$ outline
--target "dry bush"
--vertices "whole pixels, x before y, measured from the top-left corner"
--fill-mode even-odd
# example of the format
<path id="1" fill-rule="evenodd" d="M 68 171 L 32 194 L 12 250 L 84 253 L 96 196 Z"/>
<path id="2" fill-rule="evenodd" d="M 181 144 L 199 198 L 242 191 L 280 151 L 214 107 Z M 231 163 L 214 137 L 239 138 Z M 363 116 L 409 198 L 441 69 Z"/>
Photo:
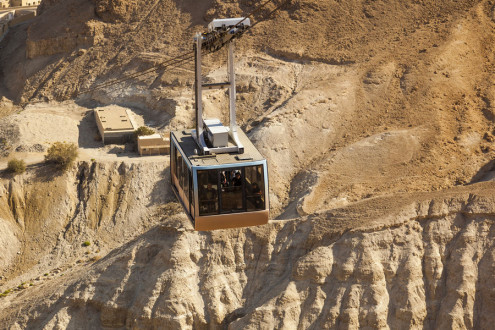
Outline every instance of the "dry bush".
<path id="1" fill-rule="evenodd" d="M 12 173 L 16 174 L 20 174 L 26 171 L 26 165 L 24 161 L 25 160 L 21 160 L 14 158 L 8 162 L 7 170 Z"/>
<path id="2" fill-rule="evenodd" d="M 137 137 L 142 136 L 150 135 L 155 134 L 155 132 L 154 130 L 150 128 L 145 126 L 140 126 L 134 133 L 134 134 L 137 140 Z"/>
<path id="3" fill-rule="evenodd" d="M 59 168 L 63 170 L 67 170 L 74 162 L 78 155 L 78 148 L 75 144 L 71 143 L 59 142 L 55 142 L 47 151 L 47 155 L 45 155 L 45 162 L 55 163 Z"/>

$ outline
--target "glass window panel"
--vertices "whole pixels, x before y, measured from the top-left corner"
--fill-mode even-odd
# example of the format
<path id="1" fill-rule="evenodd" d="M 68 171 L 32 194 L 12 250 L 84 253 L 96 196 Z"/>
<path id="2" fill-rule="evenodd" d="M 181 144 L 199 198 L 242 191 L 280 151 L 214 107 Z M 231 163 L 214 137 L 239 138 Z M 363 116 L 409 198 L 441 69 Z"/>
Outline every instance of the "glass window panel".
<path id="1" fill-rule="evenodd" d="M 179 186 L 181 185 L 182 169 L 182 155 L 178 152 L 175 154 L 177 155 L 176 160 L 176 176 L 178 180 L 178 184 Z"/>
<path id="2" fill-rule="evenodd" d="M 172 144 L 171 153 L 171 162 L 170 167 L 171 165 L 171 171 L 174 176 L 177 176 L 176 169 L 176 152 L 177 154 L 176 148 L 174 144 Z"/>
<path id="3" fill-rule="evenodd" d="M 191 207 L 190 209 L 190 213 L 194 218 L 195 214 L 194 197 L 193 178 L 191 170 L 189 173 L 189 198 Z"/>
<path id="4" fill-rule="evenodd" d="M 230 169 L 228 170 L 223 170 L 220 172 L 221 190 L 221 211 L 226 213 L 231 212 L 238 212 L 244 210 L 245 208 L 243 200 L 244 175 L 242 169 Z"/>
<path id="5" fill-rule="evenodd" d="M 250 166 L 245 168 L 246 184 L 246 203 L 248 211 L 261 210 L 265 210 L 264 182 L 263 167 L 261 164 L 256 166 Z"/>
<path id="6" fill-rule="evenodd" d="M 185 201 L 184 202 L 184 203 L 188 209 L 189 207 L 189 170 L 183 160 L 183 166 L 182 164 L 183 169 L 182 184 L 182 188 L 184 192 Z"/>
<path id="7" fill-rule="evenodd" d="M 218 170 L 203 170 L 198 172 L 198 188 L 199 210 L 199 215 L 211 215 L 218 214 Z"/>

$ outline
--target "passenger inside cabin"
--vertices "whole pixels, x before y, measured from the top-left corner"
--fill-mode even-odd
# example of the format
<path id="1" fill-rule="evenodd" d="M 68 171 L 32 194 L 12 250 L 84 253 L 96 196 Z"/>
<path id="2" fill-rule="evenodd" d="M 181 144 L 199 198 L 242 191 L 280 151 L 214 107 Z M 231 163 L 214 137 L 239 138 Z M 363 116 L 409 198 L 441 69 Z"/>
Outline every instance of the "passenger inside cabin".
<path id="1" fill-rule="evenodd" d="M 257 183 L 255 181 L 252 186 L 252 191 L 253 195 L 257 195 L 259 196 L 261 195 L 261 191 Z"/>
<path id="2" fill-rule="evenodd" d="M 235 176 L 232 180 L 233 186 L 238 187 L 242 186 L 242 181 L 241 174 L 240 172 L 236 172 Z"/>
<path id="3" fill-rule="evenodd" d="M 205 191 L 205 195 L 206 199 L 210 200 L 215 198 L 216 192 L 215 188 L 214 190 L 211 183 L 208 183 L 207 185 L 207 189 Z"/>
<path id="4" fill-rule="evenodd" d="M 221 172 L 221 183 L 222 187 L 228 187 L 228 182 L 225 175 L 225 172 Z"/>
<path id="5" fill-rule="evenodd" d="M 260 209 L 262 205 L 261 194 L 261 190 L 256 182 L 255 181 L 252 185 L 252 188 L 253 202 L 256 208 Z"/>

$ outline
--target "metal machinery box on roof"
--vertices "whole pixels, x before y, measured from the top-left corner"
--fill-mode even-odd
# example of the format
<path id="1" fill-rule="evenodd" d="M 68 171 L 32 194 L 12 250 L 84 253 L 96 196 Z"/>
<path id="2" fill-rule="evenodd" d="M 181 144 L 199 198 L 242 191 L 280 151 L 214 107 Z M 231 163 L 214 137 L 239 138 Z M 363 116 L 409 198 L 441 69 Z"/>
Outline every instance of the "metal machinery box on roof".
<path id="1" fill-rule="evenodd" d="M 219 119 L 205 119 L 204 122 L 206 128 L 207 136 L 213 147 L 226 147 L 228 144 L 229 129 L 222 124 Z"/>
<path id="2" fill-rule="evenodd" d="M 175 139 L 185 157 L 191 166 L 206 166 L 235 165 L 249 161 L 265 161 L 264 157 L 259 152 L 242 130 L 238 130 L 238 135 L 244 146 L 244 154 L 229 153 L 225 153 L 203 156 L 197 154 L 197 145 L 191 134 L 192 130 L 175 131 L 171 131 L 171 140 Z M 229 138 L 229 145 L 234 142 Z"/>
<path id="3" fill-rule="evenodd" d="M 122 144 L 132 140 L 135 129 L 136 129 L 131 116 L 130 110 L 119 107 L 112 107 L 100 108 L 94 109 L 95 118 L 103 143 L 108 144 Z"/>

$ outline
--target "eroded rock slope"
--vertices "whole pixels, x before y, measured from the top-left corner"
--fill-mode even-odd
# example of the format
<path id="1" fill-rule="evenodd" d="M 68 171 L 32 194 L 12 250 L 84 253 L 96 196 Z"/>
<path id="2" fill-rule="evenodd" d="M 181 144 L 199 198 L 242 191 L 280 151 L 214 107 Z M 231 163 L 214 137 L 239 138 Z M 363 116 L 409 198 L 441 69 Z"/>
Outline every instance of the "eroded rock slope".
<path id="1" fill-rule="evenodd" d="M 493 269 L 494 175 L 495 106 L 494 71 L 495 2 L 490 0 L 445 2 L 431 1 L 338 1 L 295 1 L 238 41 L 238 87 L 239 123 L 269 162 L 271 214 L 273 220 L 264 227 L 195 233 L 169 190 L 168 162 L 130 159 L 114 162 L 100 153 L 88 152 L 75 168 L 62 175 L 42 163 L 31 165 L 25 174 L 14 177 L 4 172 L 0 180 L 0 286 L 0 325 L 5 328 L 226 328 L 393 328 L 489 328 L 493 322 Z M 81 90 L 148 67 L 191 47 L 191 35 L 214 17 L 240 15 L 255 8 L 253 1 L 122 1 L 44 1 L 37 19 L 11 30 L 0 46 L 0 90 L 16 102 L 72 98 Z M 140 110 L 147 125 L 162 131 L 192 127 L 194 117 L 190 66 L 173 71 L 158 70 L 148 76 L 78 98 L 81 107 L 114 103 Z M 70 129 L 57 131 L 84 149 L 97 148 L 94 141 L 84 147 L 77 136 L 79 115 L 69 120 L 69 105 L 54 112 L 35 105 L 13 116 L 7 116 L 18 108 L 2 99 L 0 131 L 1 153 L 8 153 L 20 146 L 53 142 L 27 124 L 53 122 L 54 114 Z M 206 113 L 225 119 L 225 94 L 216 91 L 205 97 Z M 223 78 L 222 56 L 205 59 L 205 79 L 213 81 Z M 273 4 L 254 18 L 259 19 L 274 8 Z M 30 141 L 20 141 L 29 132 Z M 24 125 L 9 125 L 17 120 Z"/>
<path id="2" fill-rule="evenodd" d="M 493 296 L 495 257 L 493 244 L 495 211 L 492 194 L 493 182 L 477 185 L 478 193 L 473 195 L 466 189 L 437 194 L 431 199 L 423 194 L 404 196 L 393 211 L 388 210 L 391 200 L 379 199 L 294 221 L 275 222 L 265 227 L 203 233 L 191 231 L 185 218 L 175 218 L 175 224 L 165 222 L 110 253 L 101 260 L 19 294 L 27 301 L 8 297 L 12 304 L 4 304 L 3 322 L 31 328 L 78 328 L 82 323 L 88 328 L 224 328 L 336 328 L 489 328 L 493 320 Z M 373 205 L 380 211 L 380 217 L 361 211 Z M 331 222 L 341 224 L 338 228 L 328 226 Z"/>

